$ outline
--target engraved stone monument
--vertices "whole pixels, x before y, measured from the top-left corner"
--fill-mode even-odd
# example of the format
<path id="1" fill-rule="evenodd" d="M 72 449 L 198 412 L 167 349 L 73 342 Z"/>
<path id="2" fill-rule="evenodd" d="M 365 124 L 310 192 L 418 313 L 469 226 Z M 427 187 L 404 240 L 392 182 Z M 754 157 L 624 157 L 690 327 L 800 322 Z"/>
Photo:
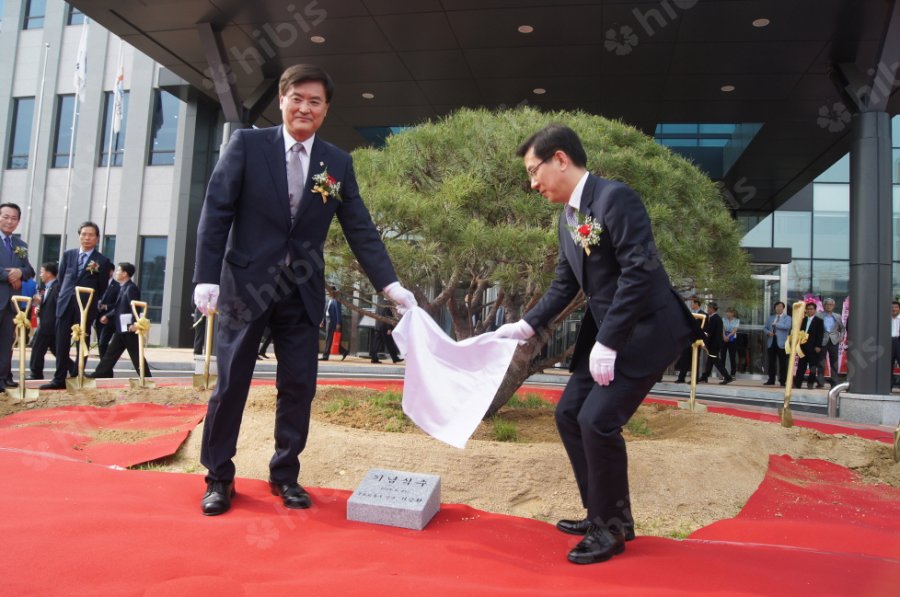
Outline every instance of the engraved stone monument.
<path id="1" fill-rule="evenodd" d="M 440 477 L 433 475 L 371 468 L 347 502 L 347 520 L 373 523 L 417 530 L 422 530 L 440 509 Z"/>

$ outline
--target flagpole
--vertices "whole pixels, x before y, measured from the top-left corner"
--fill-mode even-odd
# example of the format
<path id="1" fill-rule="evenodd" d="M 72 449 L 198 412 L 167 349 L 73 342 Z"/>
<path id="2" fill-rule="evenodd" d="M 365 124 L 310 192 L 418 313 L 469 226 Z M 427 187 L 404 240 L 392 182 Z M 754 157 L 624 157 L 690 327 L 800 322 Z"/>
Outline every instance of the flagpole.
<path id="1" fill-rule="evenodd" d="M 66 185 L 63 226 L 61 236 L 59 261 L 62 262 L 66 248 L 70 201 L 72 172 L 74 165 L 74 152 L 79 110 L 79 106 L 84 88 L 86 76 L 86 51 L 89 19 L 85 18 L 76 59 L 74 84 L 75 90 L 75 100 L 73 104 L 73 112 Z"/>
<path id="2" fill-rule="evenodd" d="M 120 37 L 120 43 L 118 59 L 118 67 L 116 73 L 116 79 L 114 84 L 113 99 L 114 99 L 110 117 L 109 129 L 108 151 L 106 173 L 106 186 L 103 207 L 101 234 L 98 240 L 99 250 L 102 251 L 105 247 L 105 243 L 104 239 L 107 234 L 106 229 L 108 209 L 108 204 L 112 162 L 114 158 L 113 151 L 113 142 L 114 136 L 118 131 L 114 132 L 116 128 L 115 123 L 117 117 L 116 112 L 116 103 L 119 91 L 118 90 L 119 81 L 118 80 L 122 73 L 123 51 L 123 41 Z M 124 101 L 124 97 L 123 99 L 118 101 Z"/>
<path id="3" fill-rule="evenodd" d="M 29 160 L 31 167 L 28 200 L 25 217 L 26 218 L 24 239 L 30 243 L 30 234 L 32 219 L 32 211 L 36 174 L 37 135 L 37 131 L 34 131 L 33 135 L 31 156 Z M 40 120 L 44 93 L 46 68 L 50 44 L 45 42 L 45 48 L 42 65 L 40 85 L 37 107 L 37 116 Z"/>

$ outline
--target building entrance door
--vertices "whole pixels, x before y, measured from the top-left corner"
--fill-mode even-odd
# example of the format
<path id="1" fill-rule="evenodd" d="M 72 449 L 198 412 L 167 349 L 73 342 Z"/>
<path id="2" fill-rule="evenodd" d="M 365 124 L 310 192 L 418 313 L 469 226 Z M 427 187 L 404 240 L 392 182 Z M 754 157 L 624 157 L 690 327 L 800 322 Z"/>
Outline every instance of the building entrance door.
<path id="1" fill-rule="evenodd" d="M 764 329 L 769 316 L 774 313 L 774 304 L 779 301 L 786 303 L 788 284 L 788 264 L 752 264 L 753 278 L 755 282 L 755 288 L 752 307 L 740 314 L 740 321 L 737 351 L 737 372 L 760 375 L 767 373 L 767 347 L 769 338 Z"/>

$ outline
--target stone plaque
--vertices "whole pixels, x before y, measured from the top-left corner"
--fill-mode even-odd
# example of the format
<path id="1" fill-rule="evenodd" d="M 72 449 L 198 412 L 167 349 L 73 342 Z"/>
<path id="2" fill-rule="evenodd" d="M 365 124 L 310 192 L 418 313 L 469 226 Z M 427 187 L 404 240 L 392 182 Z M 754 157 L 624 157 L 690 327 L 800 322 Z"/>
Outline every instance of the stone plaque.
<path id="1" fill-rule="evenodd" d="M 417 530 L 422 530 L 440 509 L 440 477 L 433 475 L 371 468 L 347 502 L 347 520 L 373 523 Z"/>

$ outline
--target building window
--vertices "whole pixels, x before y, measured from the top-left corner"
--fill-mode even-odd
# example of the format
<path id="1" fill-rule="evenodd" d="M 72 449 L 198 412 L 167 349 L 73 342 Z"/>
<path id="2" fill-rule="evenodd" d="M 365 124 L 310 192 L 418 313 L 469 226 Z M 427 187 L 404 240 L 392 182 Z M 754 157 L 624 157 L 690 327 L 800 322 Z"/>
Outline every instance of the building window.
<path id="1" fill-rule="evenodd" d="M 152 323 L 161 323 L 162 306 L 166 260 L 167 237 L 149 237 L 141 237 L 141 256 L 139 270 L 139 279 L 138 284 L 141 290 L 142 300 L 148 303 L 148 317 Z"/>
<path id="2" fill-rule="evenodd" d="M 101 251 L 103 255 L 107 257 L 110 261 L 115 262 L 116 239 L 116 235 L 109 235 L 104 237 Z"/>
<path id="3" fill-rule="evenodd" d="M 113 122 L 113 110 L 115 103 L 115 93 L 111 91 L 105 93 L 105 104 L 104 111 L 105 115 L 102 127 L 100 153 L 98 165 L 102 167 L 106 167 L 108 158 L 110 145 L 110 140 L 109 136 Z M 112 148 L 114 157 L 112 163 L 113 166 L 123 166 L 125 135 L 127 122 L 129 91 L 123 92 L 122 111 L 122 117 L 119 131 L 112 134 Z"/>
<path id="4" fill-rule="evenodd" d="M 71 5 L 67 5 L 67 15 L 66 24 L 70 26 L 73 25 L 81 25 L 85 23 L 85 15 L 77 8 Z"/>
<path id="5" fill-rule="evenodd" d="M 180 101 L 170 93 L 157 89 L 154 93 L 155 97 L 150 140 L 149 165 L 174 165 L 175 159 L 178 114 Z"/>
<path id="6" fill-rule="evenodd" d="M 75 105 L 75 95 L 58 95 L 55 127 L 54 150 L 52 158 L 52 168 L 68 168 L 70 161 L 70 150 L 72 146 L 72 128 Z"/>
<path id="7" fill-rule="evenodd" d="M 7 169 L 27 169 L 28 165 L 32 126 L 34 111 L 34 97 L 14 98 L 13 102 L 11 136 L 10 134 Z"/>
<path id="8" fill-rule="evenodd" d="M 27 0 L 24 14 L 23 29 L 38 29 L 43 28 L 46 9 L 46 0 Z"/>
<path id="9" fill-rule="evenodd" d="M 49 262 L 58 262 L 60 257 L 61 235 L 43 235 L 41 243 L 40 263 Z"/>

